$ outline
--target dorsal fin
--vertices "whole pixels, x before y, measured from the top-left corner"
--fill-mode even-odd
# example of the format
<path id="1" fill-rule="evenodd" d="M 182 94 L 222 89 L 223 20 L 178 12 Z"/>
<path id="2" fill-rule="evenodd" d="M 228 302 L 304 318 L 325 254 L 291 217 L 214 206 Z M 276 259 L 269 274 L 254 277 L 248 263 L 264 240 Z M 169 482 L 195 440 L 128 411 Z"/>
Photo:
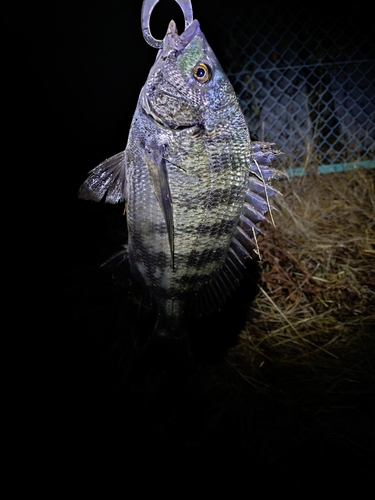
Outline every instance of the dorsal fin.
<path id="1" fill-rule="evenodd" d="M 253 256 L 259 255 L 256 237 L 262 231 L 255 225 L 265 218 L 265 214 L 275 208 L 269 202 L 269 198 L 280 193 L 268 183 L 273 178 L 281 177 L 283 173 L 270 167 L 271 161 L 281 152 L 272 150 L 272 144 L 255 142 L 251 146 L 252 150 L 250 166 L 250 173 L 247 190 L 242 209 L 222 268 L 213 278 L 196 296 L 192 305 L 192 313 L 198 315 L 207 314 L 224 304 L 229 293 L 238 286 L 247 259 Z"/>

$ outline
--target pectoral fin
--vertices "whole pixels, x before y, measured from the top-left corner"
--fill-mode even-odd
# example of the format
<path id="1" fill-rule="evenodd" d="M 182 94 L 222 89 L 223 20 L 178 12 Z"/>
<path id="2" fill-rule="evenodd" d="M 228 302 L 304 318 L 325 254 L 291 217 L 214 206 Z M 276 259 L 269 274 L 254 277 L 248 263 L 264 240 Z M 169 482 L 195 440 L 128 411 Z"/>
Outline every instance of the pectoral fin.
<path id="1" fill-rule="evenodd" d="M 147 167 L 153 191 L 156 197 L 165 220 L 167 228 L 169 241 L 170 250 L 172 261 L 172 265 L 174 268 L 174 232 L 173 207 L 168 178 L 168 174 L 165 160 L 162 156 L 162 154 L 158 155 L 146 152 L 145 157 Z"/>
<path id="2" fill-rule="evenodd" d="M 113 204 L 122 201 L 126 198 L 126 153 L 123 151 L 113 156 L 106 160 L 89 172 L 89 176 L 79 189 L 79 198 L 87 200 L 100 201 L 106 194 L 106 203 L 111 203 Z"/>

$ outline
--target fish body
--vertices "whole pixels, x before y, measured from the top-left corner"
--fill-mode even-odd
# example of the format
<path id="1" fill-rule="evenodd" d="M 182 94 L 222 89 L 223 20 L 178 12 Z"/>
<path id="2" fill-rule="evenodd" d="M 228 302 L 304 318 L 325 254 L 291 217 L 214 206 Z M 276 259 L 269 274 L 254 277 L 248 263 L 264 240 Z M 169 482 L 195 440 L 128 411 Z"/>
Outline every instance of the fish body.
<path id="1" fill-rule="evenodd" d="M 233 88 L 201 31 L 198 21 L 194 20 L 179 37 L 175 23 L 171 21 L 161 49 L 141 91 L 131 126 L 125 151 L 110 158 L 94 169 L 80 189 L 79 197 L 98 201 L 105 196 L 108 203 L 126 200 L 127 219 L 129 240 L 126 255 L 129 259 L 131 274 L 149 290 L 157 308 L 158 318 L 154 331 L 157 336 L 177 336 L 184 330 L 185 315 L 208 313 L 223 304 L 228 293 L 236 287 L 241 277 L 241 268 L 256 246 L 257 222 L 263 219 L 270 206 L 268 199 L 277 191 L 268 184 L 275 172 L 269 165 L 276 154 L 267 143 L 251 143 L 248 128 Z"/>

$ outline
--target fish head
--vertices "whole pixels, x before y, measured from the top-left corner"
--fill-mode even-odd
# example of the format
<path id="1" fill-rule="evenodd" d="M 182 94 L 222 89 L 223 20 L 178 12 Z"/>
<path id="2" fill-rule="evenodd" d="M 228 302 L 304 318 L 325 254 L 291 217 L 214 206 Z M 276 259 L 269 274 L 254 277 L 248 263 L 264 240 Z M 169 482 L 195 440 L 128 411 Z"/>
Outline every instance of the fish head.
<path id="1" fill-rule="evenodd" d="M 141 95 L 141 101 L 143 110 L 160 125 L 173 129 L 195 126 L 204 126 L 205 116 L 217 110 L 228 106 L 230 100 L 237 100 L 232 87 L 224 71 L 202 32 L 198 21 L 194 20 L 179 37 L 174 21 L 170 22 L 162 47 L 159 51 L 154 65 L 149 74 Z"/>

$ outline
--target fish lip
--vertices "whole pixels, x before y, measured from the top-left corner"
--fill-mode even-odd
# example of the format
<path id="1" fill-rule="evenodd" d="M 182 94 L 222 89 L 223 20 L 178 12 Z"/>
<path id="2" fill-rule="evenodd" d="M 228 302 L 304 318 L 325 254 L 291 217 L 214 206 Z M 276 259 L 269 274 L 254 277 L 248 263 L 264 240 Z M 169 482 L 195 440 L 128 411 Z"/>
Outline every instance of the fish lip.
<path id="1" fill-rule="evenodd" d="M 165 56 L 173 50 L 177 50 L 179 52 L 184 50 L 187 46 L 194 38 L 197 34 L 201 33 L 199 21 L 195 20 L 189 25 L 181 35 L 178 35 L 177 28 L 175 23 L 172 19 L 169 24 L 168 29 L 163 41 L 163 45 L 162 52 Z"/>
<path id="2" fill-rule="evenodd" d="M 180 36 L 179 38 L 181 43 L 184 49 L 191 41 L 192 41 L 194 37 L 200 33 L 200 25 L 198 21 L 194 20 L 185 30 Z"/>
<path id="3" fill-rule="evenodd" d="M 199 21 L 195 20 L 189 25 L 181 35 L 178 35 L 177 27 L 175 21 L 171 20 L 168 27 L 167 32 L 163 40 L 162 46 L 159 50 L 156 59 L 156 61 L 167 58 L 171 52 L 182 52 L 193 39 L 197 35 L 201 33 Z"/>
<path id="4" fill-rule="evenodd" d="M 169 24 L 168 29 L 163 41 L 163 45 L 157 55 L 155 63 L 150 72 L 149 76 L 156 73 L 160 68 L 166 58 L 172 53 L 178 53 L 183 51 L 187 46 L 197 35 L 201 34 L 200 25 L 198 21 L 194 20 L 179 37 L 176 24 L 172 19 Z M 155 111 L 148 95 L 147 82 L 141 91 L 141 106 L 143 111 L 154 123 L 163 128 L 176 131 L 179 131 L 201 125 L 194 120 L 192 123 L 186 123 L 180 126 L 174 126 L 164 121 Z M 183 95 L 177 96 L 172 94 L 168 97 L 175 99 L 177 98 L 184 99 Z"/>

